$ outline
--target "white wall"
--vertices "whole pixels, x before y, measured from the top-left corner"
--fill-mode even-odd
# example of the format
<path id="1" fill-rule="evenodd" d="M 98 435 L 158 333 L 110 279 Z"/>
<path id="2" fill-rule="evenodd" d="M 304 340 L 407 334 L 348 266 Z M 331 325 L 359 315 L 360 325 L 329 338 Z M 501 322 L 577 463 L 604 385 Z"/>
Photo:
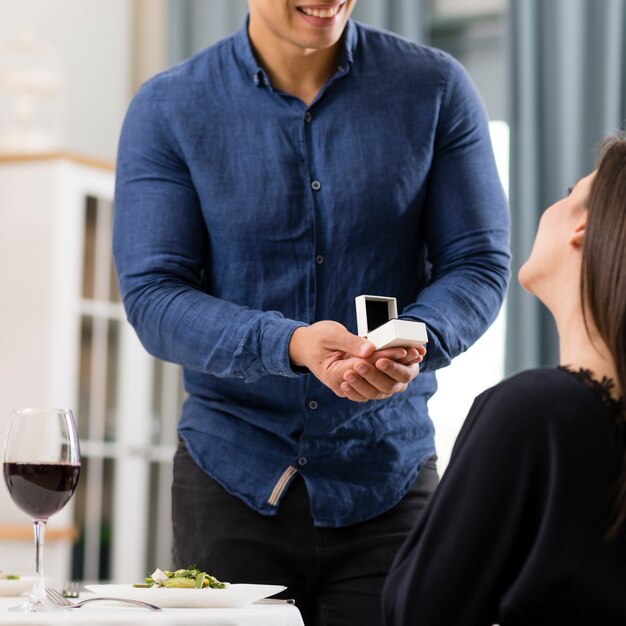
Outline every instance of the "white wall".
<path id="1" fill-rule="evenodd" d="M 30 29 L 54 47 L 61 56 L 66 75 L 67 111 L 65 150 L 112 161 L 115 155 L 119 131 L 131 93 L 133 4 L 132 0 L 3 0 L 0 4 L 0 40 L 12 39 L 20 30 Z"/>

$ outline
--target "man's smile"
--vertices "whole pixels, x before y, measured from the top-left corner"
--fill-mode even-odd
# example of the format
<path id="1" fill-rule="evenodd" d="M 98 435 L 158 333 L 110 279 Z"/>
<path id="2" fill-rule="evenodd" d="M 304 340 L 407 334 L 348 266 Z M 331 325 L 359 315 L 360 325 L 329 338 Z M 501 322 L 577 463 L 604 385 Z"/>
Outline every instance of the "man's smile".
<path id="1" fill-rule="evenodd" d="M 300 6 L 296 7 L 299 12 L 306 16 L 321 19 L 329 19 L 335 18 L 345 4 L 345 0 L 335 3 L 308 5 Z"/>

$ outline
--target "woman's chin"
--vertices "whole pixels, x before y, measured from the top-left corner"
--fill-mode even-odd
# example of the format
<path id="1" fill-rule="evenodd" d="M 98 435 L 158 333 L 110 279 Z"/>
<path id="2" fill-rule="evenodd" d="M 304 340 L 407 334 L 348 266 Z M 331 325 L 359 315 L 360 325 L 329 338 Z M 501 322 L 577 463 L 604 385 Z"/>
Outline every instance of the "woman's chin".
<path id="1" fill-rule="evenodd" d="M 528 263 L 524 263 L 520 268 L 518 272 L 518 281 L 521 286 L 527 291 L 532 294 L 534 294 L 532 287 L 533 280 L 532 279 L 532 273 L 528 267 Z"/>

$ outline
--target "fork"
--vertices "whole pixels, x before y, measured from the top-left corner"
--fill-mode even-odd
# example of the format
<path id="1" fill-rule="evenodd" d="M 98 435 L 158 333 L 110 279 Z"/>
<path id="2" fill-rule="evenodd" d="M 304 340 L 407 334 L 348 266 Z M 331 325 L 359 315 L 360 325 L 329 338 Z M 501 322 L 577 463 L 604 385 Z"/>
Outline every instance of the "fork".
<path id="1" fill-rule="evenodd" d="M 90 602 L 103 601 L 110 601 L 125 603 L 155 611 L 159 611 L 162 609 L 155 605 L 142 601 L 124 598 L 108 597 L 96 597 L 90 598 L 77 602 L 72 602 L 55 589 L 51 588 L 46 588 L 46 594 L 51 603 L 55 604 L 56 606 L 70 608 L 79 608 Z"/>
<path id="2" fill-rule="evenodd" d="M 79 597 L 79 584 L 76 582 L 68 582 L 70 581 L 64 583 L 61 592 L 62 596 L 66 598 L 75 599 Z"/>

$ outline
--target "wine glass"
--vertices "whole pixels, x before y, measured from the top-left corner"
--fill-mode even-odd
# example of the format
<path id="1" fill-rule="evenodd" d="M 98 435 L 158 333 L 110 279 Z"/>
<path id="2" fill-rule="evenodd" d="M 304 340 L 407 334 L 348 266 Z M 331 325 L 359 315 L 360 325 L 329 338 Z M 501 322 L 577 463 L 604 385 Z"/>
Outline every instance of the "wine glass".
<path id="1" fill-rule="evenodd" d="M 62 509 L 74 493 L 80 475 L 80 456 L 78 436 L 72 411 L 65 409 L 41 409 L 23 408 L 12 412 L 5 443 L 4 462 L 4 476 L 10 495 L 17 506 L 34 519 L 35 552 L 36 574 L 31 595 L 25 603 L 11 610 L 31 612 L 59 610 L 46 598 L 43 568 L 43 549 L 46 523 L 48 518 Z"/>

